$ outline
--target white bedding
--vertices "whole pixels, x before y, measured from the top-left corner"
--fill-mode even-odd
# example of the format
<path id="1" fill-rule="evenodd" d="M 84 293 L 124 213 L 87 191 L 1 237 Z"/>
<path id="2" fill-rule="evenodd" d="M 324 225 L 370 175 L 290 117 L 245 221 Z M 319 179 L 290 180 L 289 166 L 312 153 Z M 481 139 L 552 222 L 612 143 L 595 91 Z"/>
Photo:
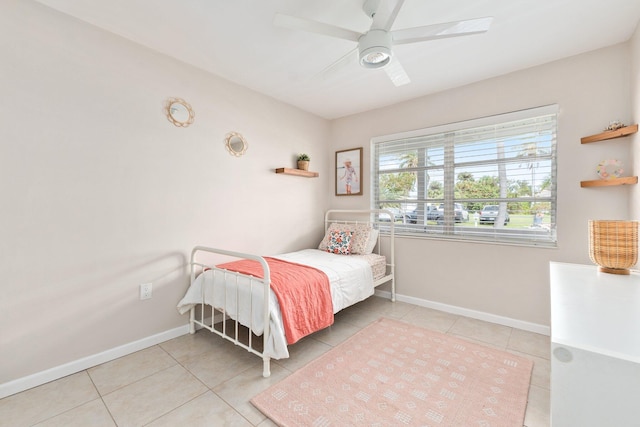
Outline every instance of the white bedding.
<path id="1" fill-rule="evenodd" d="M 248 301 L 249 279 L 214 269 L 205 272 L 196 278 L 178 305 L 178 309 L 181 315 L 203 301 L 207 304 L 216 307 L 225 306 L 227 314 L 246 326 L 251 325 L 251 329 L 259 336 L 264 332 L 262 289 L 258 286 L 252 286 L 252 303 Z M 372 268 L 368 260 L 355 256 L 336 255 L 316 249 L 308 249 L 274 256 L 279 259 L 313 267 L 324 272 L 329 279 L 334 313 L 369 297 L 374 293 Z M 270 337 L 264 348 L 264 353 L 275 360 L 289 357 L 279 306 L 274 293 L 270 290 Z M 239 295 L 240 301 L 236 301 L 236 288 L 238 284 L 241 291 Z"/>

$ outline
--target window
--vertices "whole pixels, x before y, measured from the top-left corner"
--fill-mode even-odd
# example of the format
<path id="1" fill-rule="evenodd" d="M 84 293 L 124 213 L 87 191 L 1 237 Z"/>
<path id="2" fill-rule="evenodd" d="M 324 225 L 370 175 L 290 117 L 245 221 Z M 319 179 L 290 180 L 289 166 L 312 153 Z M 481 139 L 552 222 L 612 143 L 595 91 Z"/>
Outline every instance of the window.
<path id="1" fill-rule="evenodd" d="M 390 209 L 396 218 L 396 233 L 405 235 L 544 246 L 556 246 L 556 146 L 557 106 L 553 105 L 382 137 L 372 139 L 372 202 L 374 207 Z"/>

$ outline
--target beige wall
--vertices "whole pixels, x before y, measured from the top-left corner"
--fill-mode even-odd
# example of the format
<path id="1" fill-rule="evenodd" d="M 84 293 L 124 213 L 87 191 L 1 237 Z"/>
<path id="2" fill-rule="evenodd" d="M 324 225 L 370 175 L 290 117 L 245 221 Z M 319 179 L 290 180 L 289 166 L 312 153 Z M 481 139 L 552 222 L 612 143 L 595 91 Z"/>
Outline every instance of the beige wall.
<path id="1" fill-rule="evenodd" d="M 301 151 L 311 154 L 313 169 L 327 170 L 331 157 L 327 142 L 329 122 L 148 50 L 27 0 L 0 1 L 0 117 L 0 194 L 3 200 L 0 239 L 0 384 L 187 324 L 186 316 L 179 316 L 175 308 L 188 283 L 183 268 L 194 244 L 271 254 L 312 246 L 321 239 L 323 213 L 328 207 L 329 178 L 324 174 L 315 180 L 274 174 L 274 167 L 294 167 L 294 156 Z M 194 107 L 195 124 L 185 129 L 175 127 L 163 116 L 163 103 L 167 97 L 183 97 Z M 222 141 L 228 131 L 239 131 L 249 140 L 247 156 L 235 159 L 226 152 Z M 138 300 L 138 285 L 153 282 L 153 299 Z"/>
<path id="2" fill-rule="evenodd" d="M 614 119 L 631 122 L 630 70 L 629 45 L 623 44 L 589 53 L 380 109 L 337 120 L 332 123 L 333 149 L 338 150 L 359 146 L 365 146 L 366 174 L 369 170 L 370 142 L 372 137 L 556 103 L 560 107 L 558 137 L 558 249 L 548 249 L 400 238 L 396 244 L 397 292 L 401 295 L 437 304 L 443 304 L 540 325 L 550 325 L 548 261 L 589 263 L 587 219 L 626 219 L 629 215 L 629 186 L 601 189 L 581 189 L 580 180 L 596 179 L 595 170 L 600 159 L 621 158 L 630 166 L 630 143 L 628 139 L 596 144 L 580 145 L 580 137 L 600 132 Z M 365 197 L 334 198 L 332 204 L 343 208 L 369 205 L 370 178 L 365 176 Z"/>

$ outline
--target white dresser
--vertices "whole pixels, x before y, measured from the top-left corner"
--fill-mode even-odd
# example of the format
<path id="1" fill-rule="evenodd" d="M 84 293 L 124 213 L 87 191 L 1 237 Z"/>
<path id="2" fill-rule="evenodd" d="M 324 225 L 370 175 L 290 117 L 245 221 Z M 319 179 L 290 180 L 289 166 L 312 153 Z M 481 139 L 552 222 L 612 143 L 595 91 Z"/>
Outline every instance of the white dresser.
<path id="1" fill-rule="evenodd" d="M 640 274 L 634 273 L 628 276 L 600 273 L 595 266 L 550 262 L 551 309 L 551 421 L 553 427 L 640 427 Z"/>

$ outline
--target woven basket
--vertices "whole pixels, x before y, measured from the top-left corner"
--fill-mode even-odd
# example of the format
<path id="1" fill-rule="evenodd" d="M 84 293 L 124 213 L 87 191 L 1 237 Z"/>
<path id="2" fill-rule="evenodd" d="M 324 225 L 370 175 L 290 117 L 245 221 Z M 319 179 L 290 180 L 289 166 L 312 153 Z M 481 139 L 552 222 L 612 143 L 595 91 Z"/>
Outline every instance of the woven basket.
<path id="1" fill-rule="evenodd" d="M 591 261 L 598 265 L 601 272 L 626 275 L 630 274 L 629 268 L 633 266 L 637 263 L 638 253 L 638 221 L 597 220 L 589 220 L 589 254 Z"/>

